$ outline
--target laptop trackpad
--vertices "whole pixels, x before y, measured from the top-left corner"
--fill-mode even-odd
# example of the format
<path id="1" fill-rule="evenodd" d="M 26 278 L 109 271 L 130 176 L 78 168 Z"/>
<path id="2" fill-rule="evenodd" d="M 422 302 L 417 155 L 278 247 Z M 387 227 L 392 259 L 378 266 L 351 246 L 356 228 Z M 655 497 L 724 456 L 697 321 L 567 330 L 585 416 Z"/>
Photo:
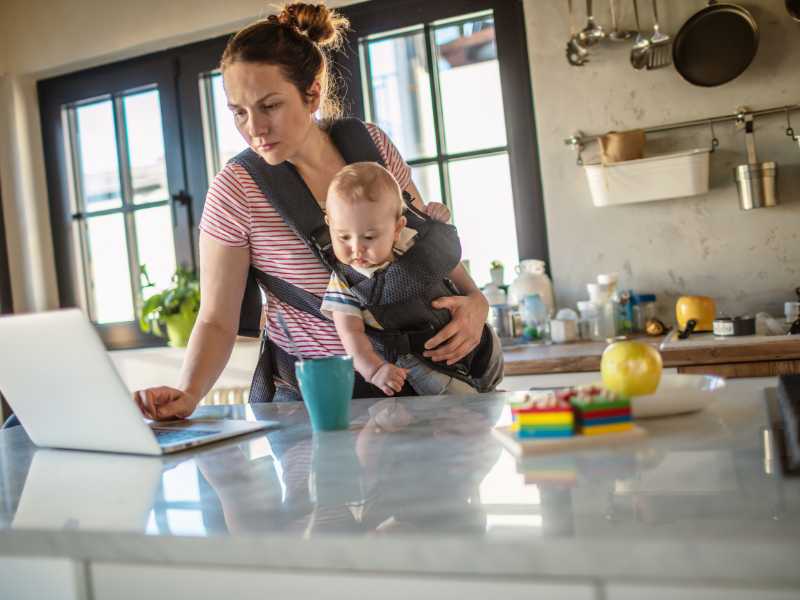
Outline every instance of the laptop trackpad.
<path id="1" fill-rule="evenodd" d="M 172 427 L 150 426 L 160 446 L 168 446 L 188 442 L 210 436 L 221 432 L 222 428 Z"/>

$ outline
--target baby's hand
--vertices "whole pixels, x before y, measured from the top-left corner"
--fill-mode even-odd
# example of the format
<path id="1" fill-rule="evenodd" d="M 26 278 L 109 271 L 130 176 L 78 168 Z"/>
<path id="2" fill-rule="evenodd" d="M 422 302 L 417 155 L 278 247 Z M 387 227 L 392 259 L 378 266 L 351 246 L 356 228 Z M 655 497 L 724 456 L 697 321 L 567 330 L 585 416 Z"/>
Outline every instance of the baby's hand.
<path id="1" fill-rule="evenodd" d="M 426 215 L 435 220 L 443 222 L 448 222 L 451 214 L 448 208 L 443 203 L 432 202 L 425 205 L 425 211 Z"/>
<path id="2" fill-rule="evenodd" d="M 399 367 L 386 361 L 370 378 L 369 382 L 381 389 L 387 396 L 392 396 L 402 388 L 407 376 L 407 370 Z"/>

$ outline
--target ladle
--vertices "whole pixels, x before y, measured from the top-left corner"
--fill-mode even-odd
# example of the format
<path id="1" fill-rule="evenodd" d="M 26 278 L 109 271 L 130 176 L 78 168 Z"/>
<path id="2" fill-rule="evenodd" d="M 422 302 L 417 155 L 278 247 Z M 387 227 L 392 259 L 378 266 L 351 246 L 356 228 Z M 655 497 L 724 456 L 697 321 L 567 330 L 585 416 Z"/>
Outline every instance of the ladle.
<path id="1" fill-rule="evenodd" d="M 581 46 L 587 48 L 594 45 L 606 37 L 606 34 L 603 28 L 594 21 L 592 6 L 592 0 L 586 0 L 587 8 L 587 23 L 583 30 L 578 33 L 578 40 Z"/>
<path id="2" fill-rule="evenodd" d="M 616 12 L 616 0 L 609 0 L 609 5 L 611 13 L 612 25 L 612 31 L 608 33 L 608 39 L 614 42 L 623 42 L 633 37 L 635 31 L 625 30 L 619 30 L 618 28 Z"/>

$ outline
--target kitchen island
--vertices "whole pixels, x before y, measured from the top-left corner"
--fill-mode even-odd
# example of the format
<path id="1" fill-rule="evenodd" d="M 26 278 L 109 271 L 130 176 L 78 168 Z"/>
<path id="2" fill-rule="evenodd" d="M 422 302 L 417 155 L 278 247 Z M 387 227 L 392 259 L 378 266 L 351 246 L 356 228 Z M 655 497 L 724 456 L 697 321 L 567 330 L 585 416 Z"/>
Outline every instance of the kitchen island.
<path id="1" fill-rule="evenodd" d="M 800 587 L 800 480 L 783 476 L 773 448 L 764 390 L 774 378 L 730 381 L 724 395 L 703 412 L 640 422 L 647 438 L 629 446 L 553 454 L 516 461 L 491 432 L 495 426 L 509 423 L 508 392 L 479 396 L 354 401 L 351 430 L 313 435 L 301 404 L 203 407 L 196 414 L 279 420 L 281 428 L 162 458 L 36 449 L 20 427 L 0 432 L 0 598 L 109 599 L 315 597 L 464 597 L 625 599 L 630 598 L 798 598 Z"/>

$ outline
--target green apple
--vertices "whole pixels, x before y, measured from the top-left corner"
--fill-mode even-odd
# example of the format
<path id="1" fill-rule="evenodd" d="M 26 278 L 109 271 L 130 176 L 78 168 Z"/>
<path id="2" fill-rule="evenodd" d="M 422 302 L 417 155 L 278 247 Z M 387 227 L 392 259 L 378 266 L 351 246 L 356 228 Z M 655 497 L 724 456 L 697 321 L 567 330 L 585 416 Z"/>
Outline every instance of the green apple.
<path id="1" fill-rule="evenodd" d="M 662 359 L 658 350 L 649 344 L 635 341 L 621 341 L 610 344 L 603 353 L 601 360 L 601 373 L 603 384 L 608 390 L 627 396 L 649 395 L 655 392 L 659 384 L 662 372 Z"/>

